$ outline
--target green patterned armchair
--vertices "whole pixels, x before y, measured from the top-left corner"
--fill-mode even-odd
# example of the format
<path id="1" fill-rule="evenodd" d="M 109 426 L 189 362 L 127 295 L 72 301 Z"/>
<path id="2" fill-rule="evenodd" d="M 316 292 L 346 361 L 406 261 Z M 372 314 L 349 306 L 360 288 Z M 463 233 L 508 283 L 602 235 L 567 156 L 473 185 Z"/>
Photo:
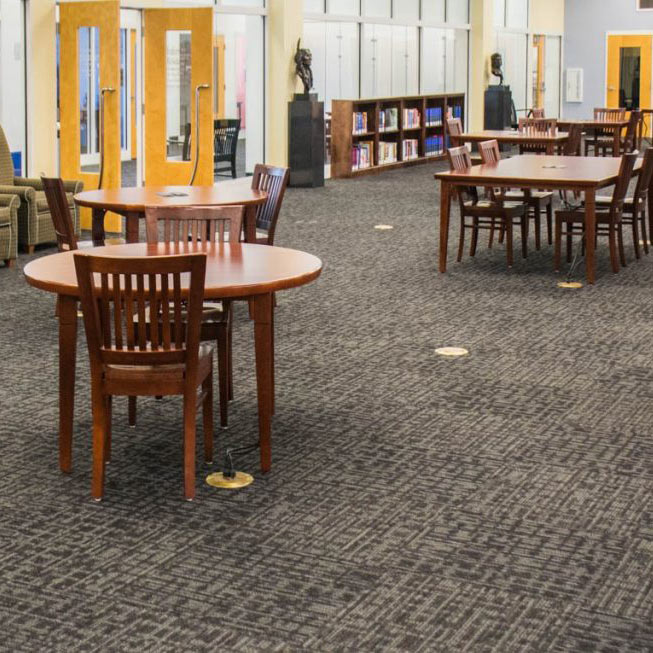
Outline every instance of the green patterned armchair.
<path id="1" fill-rule="evenodd" d="M 11 267 L 17 257 L 17 241 L 18 237 L 17 218 L 17 213 L 20 201 L 17 195 L 12 195 L 0 194 L 0 260 L 3 260 L 7 267 Z"/>
<path id="2" fill-rule="evenodd" d="M 34 250 L 35 245 L 46 243 L 56 243 L 56 236 L 42 184 L 40 179 L 15 177 L 10 149 L 3 130 L 0 126 L 0 194 L 10 194 L 18 196 L 20 203 L 17 216 L 18 224 L 18 244 L 30 253 Z M 80 226 L 78 212 L 73 200 L 73 195 L 83 190 L 83 181 L 64 181 L 64 186 L 73 218 L 76 233 L 80 234 Z"/>

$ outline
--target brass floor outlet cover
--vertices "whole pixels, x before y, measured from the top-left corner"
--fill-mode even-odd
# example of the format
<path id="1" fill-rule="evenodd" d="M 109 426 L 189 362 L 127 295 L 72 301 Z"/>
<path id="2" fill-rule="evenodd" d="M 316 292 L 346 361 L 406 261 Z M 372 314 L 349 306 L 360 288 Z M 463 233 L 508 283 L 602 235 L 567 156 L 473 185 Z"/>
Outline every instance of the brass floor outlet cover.
<path id="1" fill-rule="evenodd" d="M 560 288 L 573 289 L 578 289 L 583 287 L 583 284 L 579 282 L 570 282 L 562 281 L 564 282 L 560 282 L 556 285 Z"/>
<path id="2" fill-rule="evenodd" d="M 442 356 L 450 357 L 454 357 L 465 356 L 470 352 L 467 349 L 459 347 L 442 347 L 436 349 L 435 353 Z"/>
<path id="3" fill-rule="evenodd" d="M 394 228 L 392 225 L 380 224 L 373 227 L 377 230 L 390 230 Z"/>
<path id="4" fill-rule="evenodd" d="M 253 483 L 254 479 L 252 475 L 242 472 L 236 472 L 235 478 L 225 478 L 222 472 L 217 472 L 211 474 L 206 477 L 206 483 L 213 487 L 224 489 L 237 489 L 245 487 Z"/>

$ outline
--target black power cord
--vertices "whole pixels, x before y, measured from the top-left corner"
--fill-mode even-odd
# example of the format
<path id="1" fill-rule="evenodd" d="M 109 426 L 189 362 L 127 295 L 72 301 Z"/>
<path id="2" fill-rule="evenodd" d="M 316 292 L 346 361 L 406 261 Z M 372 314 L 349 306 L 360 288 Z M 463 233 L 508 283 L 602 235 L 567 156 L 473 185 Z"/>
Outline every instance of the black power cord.
<path id="1" fill-rule="evenodd" d="M 260 444 L 257 443 L 229 449 L 229 448 L 225 450 L 225 464 L 223 470 L 223 478 L 235 479 L 236 473 L 233 462 L 233 455 L 249 453 L 258 449 Z"/>

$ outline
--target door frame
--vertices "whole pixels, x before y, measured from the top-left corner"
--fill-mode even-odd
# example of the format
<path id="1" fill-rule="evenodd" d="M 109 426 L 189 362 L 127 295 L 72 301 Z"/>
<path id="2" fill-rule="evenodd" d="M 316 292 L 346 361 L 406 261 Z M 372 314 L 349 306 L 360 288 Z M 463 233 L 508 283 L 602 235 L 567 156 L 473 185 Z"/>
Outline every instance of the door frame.
<path id="1" fill-rule="evenodd" d="M 609 36 L 647 36 L 651 37 L 651 63 L 653 69 L 653 29 L 649 30 L 615 30 L 607 31 L 605 35 L 604 64 L 604 106 L 607 106 L 608 96 L 608 75 L 609 61 L 608 57 L 609 51 Z M 653 74 L 650 82 L 651 102 L 653 105 Z M 653 107 L 643 107 L 646 108 L 653 108 Z"/>
<path id="2" fill-rule="evenodd" d="M 128 51 L 127 62 L 128 76 L 127 83 L 128 103 L 127 121 L 128 145 L 127 150 L 121 150 L 121 161 L 137 159 L 137 173 L 136 180 L 137 186 L 142 186 L 143 174 L 143 120 L 142 112 L 143 82 L 142 29 L 142 9 L 120 9 L 120 29 L 127 29 L 127 47 Z"/>

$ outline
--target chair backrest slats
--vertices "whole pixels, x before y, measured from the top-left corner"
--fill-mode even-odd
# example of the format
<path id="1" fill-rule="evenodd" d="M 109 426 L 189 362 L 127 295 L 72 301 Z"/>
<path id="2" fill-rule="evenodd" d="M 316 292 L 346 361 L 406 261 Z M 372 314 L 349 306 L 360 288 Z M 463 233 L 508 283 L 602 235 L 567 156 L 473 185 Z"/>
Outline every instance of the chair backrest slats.
<path id="1" fill-rule="evenodd" d="M 563 148 L 563 155 L 568 156 L 577 156 L 580 154 L 582 135 L 582 125 L 578 123 L 571 123 L 568 133 L 568 137 Z"/>
<path id="2" fill-rule="evenodd" d="M 490 164 L 497 163 L 501 158 L 498 142 L 495 138 L 492 140 L 486 141 L 479 143 L 479 151 L 483 164 Z"/>
<path id="3" fill-rule="evenodd" d="M 240 129 L 240 119 L 216 119 L 214 122 L 214 139 L 215 155 L 218 156 L 230 155 L 236 150 L 239 131 Z"/>
<path id="4" fill-rule="evenodd" d="M 596 107 L 594 110 L 594 121 L 604 121 L 608 122 L 621 121 L 625 119 L 626 112 L 626 108 L 608 108 Z"/>
<path id="5" fill-rule="evenodd" d="M 109 364 L 124 365 L 146 365 L 184 363 L 188 366 L 196 365 L 199 345 L 206 258 L 203 253 L 154 257 L 103 257 L 79 252 L 74 255 L 92 367 Z M 190 275 L 190 284 L 182 291 L 182 276 Z M 169 290 L 171 276 L 174 290 L 171 298 Z M 150 319 L 154 313 L 160 316 L 156 323 Z M 171 339 L 174 331 L 174 345 Z"/>
<path id="6" fill-rule="evenodd" d="M 620 220 L 622 215 L 624 202 L 626 195 L 632 176 L 633 169 L 637 159 L 638 153 L 634 152 L 632 153 L 624 154 L 621 159 L 619 173 L 613 194 L 610 210 L 611 215 L 613 220 Z"/>
<path id="7" fill-rule="evenodd" d="M 57 239 L 57 243 L 59 251 L 75 250 L 78 246 L 74 230 L 73 222 L 63 182 L 61 178 L 55 178 L 41 177 L 45 194 L 54 228 Z"/>
<path id="8" fill-rule="evenodd" d="M 520 133 L 536 135 L 556 135 L 557 131 L 557 119 L 535 118 L 520 118 L 518 122 L 518 130 Z"/>
<path id="9" fill-rule="evenodd" d="M 238 205 L 221 207 L 201 206 L 175 207 L 146 207 L 145 211 L 146 221 L 146 238 L 148 243 L 169 242 L 224 242 L 228 228 L 229 237 L 231 242 L 239 242 L 241 233 L 245 207 Z M 162 235 L 159 225 L 163 224 Z"/>
<path id="10" fill-rule="evenodd" d="M 463 145 L 453 148 L 449 148 L 447 152 L 451 169 L 457 171 L 463 171 L 472 167 L 471 155 L 467 146 Z M 468 194 L 475 204 L 478 200 L 478 192 L 475 186 L 464 186 L 456 188 L 462 210 L 464 202 L 464 195 Z"/>
<path id="11" fill-rule="evenodd" d="M 258 229 L 266 230 L 268 239 L 266 244 L 273 245 L 276 226 L 289 178 L 289 168 L 268 166 L 263 164 L 256 164 L 252 179 L 252 189 L 266 191 L 268 195 L 266 202 L 260 205 L 257 210 L 256 225 Z"/>
<path id="12" fill-rule="evenodd" d="M 462 126 L 462 122 L 460 118 L 448 118 L 446 121 L 446 125 L 448 130 L 449 136 L 460 136 L 463 132 Z"/>
<path id="13" fill-rule="evenodd" d="M 648 199 L 649 188 L 653 174 L 653 147 L 650 147 L 645 150 L 642 165 L 636 185 L 633 198 L 635 207 L 639 205 L 643 208 L 647 208 L 645 203 Z"/>
<path id="14" fill-rule="evenodd" d="M 624 138 L 622 153 L 626 153 L 630 152 L 634 149 L 638 126 L 642 119 L 642 112 L 638 110 L 632 110 L 629 119 Z"/>

